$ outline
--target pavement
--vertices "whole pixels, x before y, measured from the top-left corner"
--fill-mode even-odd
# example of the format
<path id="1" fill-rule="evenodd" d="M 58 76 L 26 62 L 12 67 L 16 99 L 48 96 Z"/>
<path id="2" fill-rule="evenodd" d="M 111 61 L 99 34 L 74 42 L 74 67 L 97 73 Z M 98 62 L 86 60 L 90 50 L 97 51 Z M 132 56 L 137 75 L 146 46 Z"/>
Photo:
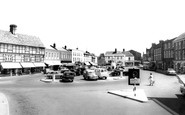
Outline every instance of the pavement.
<path id="1" fill-rule="evenodd" d="M 3 93 L 0 93 L 0 115 L 9 115 L 9 106 L 8 101 L 6 97 Z"/>

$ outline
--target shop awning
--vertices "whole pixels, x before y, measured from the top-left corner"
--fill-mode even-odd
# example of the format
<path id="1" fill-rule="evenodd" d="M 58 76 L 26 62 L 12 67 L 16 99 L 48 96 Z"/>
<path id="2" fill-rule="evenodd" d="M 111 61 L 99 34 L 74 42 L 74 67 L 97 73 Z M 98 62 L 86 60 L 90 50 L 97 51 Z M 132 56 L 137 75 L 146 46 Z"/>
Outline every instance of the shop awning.
<path id="1" fill-rule="evenodd" d="M 45 61 L 45 63 L 51 66 L 54 65 L 63 65 L 59 62 L 61 61 Z"/>
<path id="2" fill-rule="evenodd" d="M 46 65 L 44 63 L 40 62 L 35 62 L 37 63 L 33 63 L 35 67 L 45 67 Z"/>
<path id="3" fill-rule="evenodd" d="M 64 63 L 61 65 L 70 66 L 75 66 L 75 64 L 73 63 Z"/>
<path id="4" fill-rule="evenodd" d="M 51 61 L 43 61 L 47 64 L 49 65 L 53 65 L 55 64 Z"/>
<path id="5" fill-rule="evenodd" d="M 3 68 L 4 69 L 11 69 L 22 68 L 20 64 L 21 63 L 14 62 L 16 63 L 10 62 L 2 62 L 1 65 Z"/>
<path id="6" fill-rule="evenodd" d="M 53 61 L 54 65 L 63 65 L 59 62 L 61 61 Z"/>
<path id="7" fill-rule="evenodd" d="M 85 62 L 85 65 L 90 65 L 90 63 L 89 62 Z"/>
<path id="8" fill-rule="evenodd" d="M 20 63 L 23 68 L 28 68 L 35 67 L 33 63 L 29 62 L 31 63 L 22 62 L 24 63 Z"/>
<path id="9" fill-rule="evenodd" d="M 96 66 L 94 65 L 98 65 L 93 62 L 89 62 L 90 64 Z"/>

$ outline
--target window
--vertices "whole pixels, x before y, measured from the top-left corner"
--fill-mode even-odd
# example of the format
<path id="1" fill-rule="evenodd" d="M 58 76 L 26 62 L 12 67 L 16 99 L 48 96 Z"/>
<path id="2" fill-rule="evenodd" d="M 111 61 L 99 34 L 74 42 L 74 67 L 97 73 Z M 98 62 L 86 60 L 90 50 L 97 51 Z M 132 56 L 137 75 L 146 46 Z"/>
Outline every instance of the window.
<path id="1" fill-rule="evenodd" d="M 16 53 L 16 47 L 17 46 L 13 45 L 13 52 Z"/>
<path id="2" fill-rule="evenodd" d="M 48 54 L 46 51 L 45 54 L 46 59 Z"/>
<path id="3" fill-rule="evenodd" d="M 1 52 L 4 52 L 4 44 L 0 44 Z"/>
<path id="4" fill-rule="evenodd" d="M 167 49 L 167 44 L 164 44 L 164 49 Z"/>
<path id="5" fill-rule="evenodd" d="M 173 55 L 173 51 L 171 51 L 171 58 L 175 57 Z"/>
<path id="6" fill-rule="evenodd" d="M 6 43 L 4 46 L 4 52 L 7 52 L 8 46 Z"/>
<path id="7" fill-rule="evenodd" d="M 41 61 L 41 57 L 40 56 L 36 56 L 35 58 L 35 62 L 40 62 Z"/>
<path id="8" fill-rule="evenodd" d="M 24 55 L 24 62 L 30 62 L 31 60 L 30 61 L 30 56 L 28 55 Z"/>
<path id="9" fill-rule="evenodd" d="M 27 45 L 25 48 L 25 53 L 29 53 L 30 51 L 30 49 Z"/>
<path id="10" fill-rule="evenodd" d="M 170 49 L 171 45 L 170 46 L 170 41 L 168 44 L 168 49 Z"/>
<path id="11" fill-rule="evenodd" d="M 10 54 L 5 54 L 4 57 L 4 61 L 7 62 L 13 62 L 13 56 Z"/>
<path id="12" fill-rule="evenodd" d="M 33 49 L 33 54 L 36 54 L 36 48 L 33 47 L 32 51 Z"/>
<path id="13" fill-rule="evenodd" d="M 36 54 L 39 54 L 40 52 L 40 48 L 36 48 Z"/>
<path id="14" fill-rule="evenodd" d="M 181 49 L 181 42 L 179 42 L 179 49 Z"/>

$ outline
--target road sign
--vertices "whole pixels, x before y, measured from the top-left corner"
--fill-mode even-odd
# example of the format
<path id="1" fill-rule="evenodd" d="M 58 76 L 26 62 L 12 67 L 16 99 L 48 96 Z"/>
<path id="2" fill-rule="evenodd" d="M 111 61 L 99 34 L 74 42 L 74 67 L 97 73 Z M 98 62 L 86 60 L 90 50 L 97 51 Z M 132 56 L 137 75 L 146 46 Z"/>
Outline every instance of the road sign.
<path id="1" fill-rule="evenodd" d="M 138 69 L 129 69 L 128 74 L 129 75 L 128 78 L 129 76 L 128 81 L 128 85 L 140 85 L 140 70 Z"/>

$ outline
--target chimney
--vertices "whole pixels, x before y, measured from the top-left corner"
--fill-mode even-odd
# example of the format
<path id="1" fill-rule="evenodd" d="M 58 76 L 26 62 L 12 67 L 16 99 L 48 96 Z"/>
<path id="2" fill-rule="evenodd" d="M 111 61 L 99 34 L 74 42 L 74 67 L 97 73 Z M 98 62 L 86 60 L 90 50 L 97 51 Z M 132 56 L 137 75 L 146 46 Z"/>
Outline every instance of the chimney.
<path id="1" fill-rule="evenodd" d="M 67 49 L 67 46 L 65 44 L 64 49 Z"/>
<path id="2" fill-rule="evenodd" d="M 54 42 L 53 47 L 54 48 L 56 48 L 56 44 Z"/>
<path id="3" fill-rule="evenodd" d="M 125 49 L 123 47 L 123 52 L 125 52 Z"/>
<path id="4" fill-rule="evenodd" d="M 115 53 L 117 53 L 117 48 L 115 48 Z"/>
<path id="5" fill-rule="evenodd" d="M 53 45 L 49 45 L 53 48 L 56 49 L 56 44 L 54 42 Z"/>
<path id="6" fill-rule="evenodd" d="M 13 24 L 11 24 L 10 27 L 10 31 L 14 36 L 15 34 L 15 30 L 16 32 L 17 25 Z"/>

